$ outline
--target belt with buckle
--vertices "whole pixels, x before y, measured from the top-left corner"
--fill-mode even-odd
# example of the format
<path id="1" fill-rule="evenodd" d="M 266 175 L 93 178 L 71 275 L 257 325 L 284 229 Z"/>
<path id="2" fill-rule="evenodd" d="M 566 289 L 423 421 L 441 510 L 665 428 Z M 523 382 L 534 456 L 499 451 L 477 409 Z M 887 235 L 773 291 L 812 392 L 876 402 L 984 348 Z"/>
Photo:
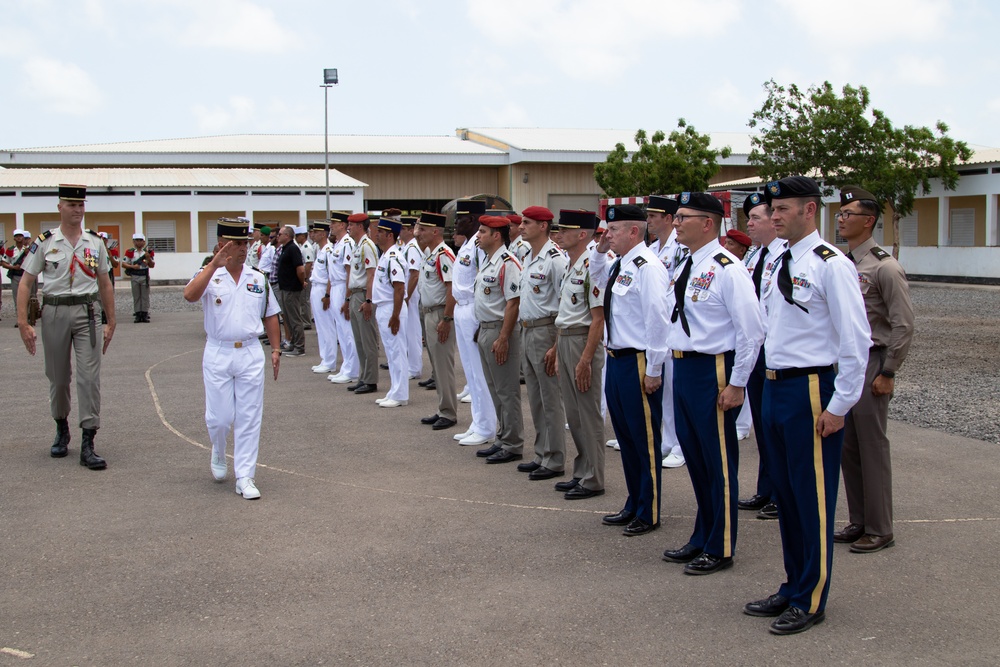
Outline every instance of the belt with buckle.
<path id="1" fill-rule="evenodd" d="M 590 326 L 580 325 L 582 326 L 566 327 L 568 328 L 559 329 L 559 336 L 576 336 L 589 334 L 590 330 Z"/>
<path id="2" fill-rule="evenodd" d="M 618 348 L 620 349 L 607 348 L 607 354 L 613 358 L 619 358 L 636 355 L 645 351 L 634 348 Z"/>
<path id="3" fill-rule="evenodd" d="M 90 294 L 80 295 L 59 296 L 43 295 L 43 305 L 61 306 L 82 305 L 87 305 L 96 302 L 99 298 L 99 294 L 96 292 Z"/>
<path id="4" fill-rule="evenodd" d="M 765 375 L 766 379 L 780 381 L 810 375 L 827 373 L 835 370 L 835 365 L 827 365 L 829 366 L 817 367 L 796 368 L 782 369 L 765 369 Z"/>
<path id="5" fill-rule="evenodd" d="M 240 349 L 244 347 L 249 347 L 251 343 L 257 343 L 259 346 L 259 339 L 253 338 L 237 341 L 225 340 L 221 340 L 210 338 L 207 340 L 212 344 L 222 347 L 229 348 Z"/>
<path id="6" fill-rule="evenodd" d="M 425 315 L 436 310 L 441 310 L 445 308 L 445 304 L 439 304 L 441 305 L 436 305 L 425 307 L 420 308 L 421 315 Z"/>
<path id="7" fill-rule="evenodd" d="M 550 325 L 554 324 L 555 320 L 555 316 L 549 316 L 547 317 L 540 318 L 533 320 L 521 320 L 520 323 L 523 328 L 532 328 Z"/>
<path id="8" fill-rule="evenodd" d="M 503 325 L 503 320 L 496 320 L 490 321 L 480 322 L 479 327 L 482 329 L 494 329 L 499 328 Z"/>

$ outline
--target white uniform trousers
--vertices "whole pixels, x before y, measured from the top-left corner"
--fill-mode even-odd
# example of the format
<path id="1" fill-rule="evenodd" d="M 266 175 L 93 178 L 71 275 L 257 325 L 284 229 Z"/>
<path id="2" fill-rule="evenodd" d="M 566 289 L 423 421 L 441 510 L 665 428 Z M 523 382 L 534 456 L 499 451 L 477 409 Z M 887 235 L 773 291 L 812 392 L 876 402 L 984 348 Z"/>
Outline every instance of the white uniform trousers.
<path id="1" fill-rule="evenodd" d="M 310 302 L 317 335 L 318 346 L 320 354 L 320 364 L 331 369 L 336 369 L 337 353 L 337 341 L 335 317 L 335 303 L 331 292 L 330 306 L 328 310 L 323 311 L 323 297 L 326 292 L 322 285 L 310 291 Z"/>
<path id="2" fill-rule="evenodd" d="M 455 334 L 460 358 L 472 401 L 472 423 L 469 429 L 479 436 L 492 439 L 496 437 L 497 419 L 493 402 L 486 381 L 478 345 L 473 339 L 479 324 L 474 312 L 474 303 L 456 305 L 454 313 Z"/>
<path id="3" fill-rule="evenodd" d="M 661 430 L 661 453 L 664 458 L 672 453 L 683 459 L 684 457 L 675 429 L 673 394 L 673 360 L 672 355 L 668 355 L 661 375 L 663 386 L 662 417 Z"/>
<path id="4" fill-rule="evenodd" d="M 408 313 L 408 320 L 407 329 L 405 333 L 408 363 L 409 367 L 408 372 L 410 377 L 421 377 L 423 369 L 423 351 L 422 340 L 423 336 L 421 322 L 422 318 L 420 314 L 419 293 L 414 293 L 410 299 L 407 307 Z"/>
<path id="5" fill-rule="evenodd" d="M 408 401 L 409 395 L 408 366 L 406 343 L 406 329 L 408 325 L 408 309 L 404 306 L 400 312 L 400 326 L 397 334 L 393 335 L 390 330 L 389 323 L 394 305 L 390 302 L 377 305 L 375 313 L 380 335 L 386 354 L 390 377 L 390 388 L 385 398 L 401 401 Z"/>
<path id="6" fill-rule="evenodd" d="M 338 372 L 351 378 L 357 378 L 359 374 L 359 361 L 355 346 L 351 323 L 340 310 L 346 299 L 346 283 L 334 283 L 331 287 L 331 308 L 334 312 L 333 318 L 336 330 L 336 342 L 339 346 L 342 358 L 342 362 Z M 336 367 L 334 362 L 331 367 Z"/>
<path id="7" fill-rule="evenodd" d="M 736 425 L 738 437 L 742 438 L 747 437 L 752 427 L 752 414 L 750 404 L 749 394 L 745 392 L 745 399 L 738 415 Z"/>
<path id="8" fill-rule="evenodd" d="M 232 427 L 234 434 L 234 470 L 237 478 L 255 477 L 256 466 L 263 409 L 263 398 L 265 379 L 265 356 L 260 342 L 255 337 L 243 342 L 243 347 L 234 348 L 233 343 L 224 344 L 211 341 L 207 342 L 203 358 L 203 374 L 206 398 L 206 424 L 214 454 L 225 456 L 227 437 Z"/>

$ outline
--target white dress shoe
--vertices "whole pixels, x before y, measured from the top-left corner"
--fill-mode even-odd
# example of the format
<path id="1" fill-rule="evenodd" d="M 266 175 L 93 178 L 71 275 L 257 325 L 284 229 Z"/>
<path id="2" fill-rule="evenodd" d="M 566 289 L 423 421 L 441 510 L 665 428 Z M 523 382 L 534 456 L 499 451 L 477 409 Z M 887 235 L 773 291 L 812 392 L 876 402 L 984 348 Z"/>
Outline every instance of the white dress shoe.
<path id="1" fill-rule="evenodd" d="M 393 408 L 407 405 L 408 401 L 405 400 L 401 401 L 393 399 L 385 399 L 379 403 L 380 407 L 385 408 Z"/>
<path id="2" fill-rule="evenodd" d="M 330 382 L 337 384 L 346 384 L 356 382 L 357 378 L 351 378 L 347 376 L 342 374 L 338 374 L 329 378 Z"/>
<path id="3" fill-rule="evenodd" d="M 611 439 L 605 442 L 607 447 L 612 447 L 618 449 L 618 443 L 617 439 Z"/>
<path id="4" fill-rule="evenodd" d="M 477 446 L 484 445 L 492 441 L 492 438 L 488 438 L 475 433 L 473 433 L 459 441 L 459 444 L 465 446 Z"/>
<path id="5" fill-rule="evenodd" d="M 677 468 L 685 465 L 685 457 L 672 453 L 662 459 L 662 467 L 667 468 Z"/>
<path id="6" fill-rule="evenodd" d="M 738 440 L 744 440 L 749 438 L 749 431 L 745 432 L 742 432 L 738 431 L 737 433 L 738 437 Z"/>
<path id="7" fill-rule="evenodd" d="M 244 497 L 243 498 L 251 500 L 260 498 L 261 494 L 255 485 L 254 478 L 239 478 L 236 483 L 236 492 Z"/>
<path id="8" fill-rule="evenodd" d="M 468 396 L 469 396 L 469 392 L 467 388 L 460 393 L 456 395 L 456 399 L 460 401 Z"/>
<path id="9" fill-rule="evenodd" d="M 475 433 L 470 427 L 470 429 L 462 433 L 454 435 L 453 438 L 454 440 L 459 441 Z"/>
<path id="10" fill-rule="evenodd" d="M 380 398 L 374 400 L 376 404 L 381 406 L 384 401 L 389 400 L 387 396 Z"/>
<path id="11" fill-rule="evenodd" d="M 472 403 L 472 398 L 470 394 L 467 394 L 466 396 L 460 399 L 461 404 L 462 403 Z"/>
<path id="12" fill-rule="evenodd" d="M 227 461 L 224 454 L 220 456 L 214 453 L 214 450 L 211 459 L 211 469 L 213 476 L 216 481 L 223 481 L 227 475 Z"/>
<path id="13" fill-rule="evenodd" d="M 321 365 L 317 365 L 312 367 L 312 372 L 318 374 L 325 373 L 329 373 L 335 369 L 327 366 Z"/>

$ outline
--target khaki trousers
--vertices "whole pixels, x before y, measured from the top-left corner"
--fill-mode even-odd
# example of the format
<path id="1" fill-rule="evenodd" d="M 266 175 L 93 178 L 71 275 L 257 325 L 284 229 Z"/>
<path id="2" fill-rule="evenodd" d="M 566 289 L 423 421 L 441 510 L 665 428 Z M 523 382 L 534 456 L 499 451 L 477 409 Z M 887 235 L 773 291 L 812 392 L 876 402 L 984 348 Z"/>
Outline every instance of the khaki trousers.
<path id="1" fill-rule="evenodd" d="M 519 379 L 521 360 L 521 339 L 517 334 L 510 336 L 507 361 L 502 365 L 497 364 L 492 348 L 499 336 L 502 321 L 480 323 L 478 345 L 488 389 L 493 402 L 498 421 L 496 445 L 514 454 L 522 454 L 524 441 L 523 434 L 523 419 Z"/>
<path id="2" fill-rule="evenodd" d="M 100 428 L 100 409 L 101 405 L 100 376 L 103 342 L 103 327 L 95 321 L 95 345 L 91 346 L 87 305 L 57 306 L 49 304 L 44 306 L 41 323 L 41 335 L 45 360 L 45 371 L 50 383 L 50 407 L 52 419 L 64 419 L 68 417 L 71 407 L 70 383 L 72 378 L 71 351 L 75 359 L 80 428 L 95 429 Z M 94 303 L 95 318 L 99 310 L 99 303 Z"/>
<path id="3" fill-rule="evenodd" d="M 556 327 L 552 324 L 533 327 L 524 327 L 521 331 L 523 355 L 524 360 L 522 365 L 529 404 L 536 435 L 534 442 L 534 462 L 546 468 L 559 472 L 563 471 L 565 466 L 565 415 L 558 376 L 548 376 L 545 370 L 544 356 L 556 343 Z"/>
<path id="4" fill-rule="evenodd" d="M 445 343 L 440 343 L 437 334 L 437 328 L 444 314 L 444 307 L 437 307 L 424 313 L 422 320 L 426 338 L 425 339 L 436 383 L 438 402 L 437 414 L 444 418 L 457 421 L 457 399 L 455 369 L 456 335 L 454 321 L 451 324 L 449 336 Z"/>
<path id="5" fill-rule="evenodd" d="M 378 360 L 378 342 L 376 330 L 376 320 L 373 307 L 371 320 L 365 321 L 360 309 L 365 301 L 365 293 L 363 289 L 351 294 L 350 299 L 351 326 L 359 363 L 359 381 L 373 385 L 377 384 L 379 375 Z"/>
<path id="6" fill-rule="evenodd" d="M 559 364 L 559 377 L 566 417 L 577 452 L 573 465 L 573 478 L 579 479 L 582 486 L 590 490 L 604 490 L 605 451 L 604 438 L 604 419 L 600 411 L 603 392 L 602 380 L 605 361 L 604 348 L 599 348 L 591 362 L 591 386 L 587 392 L 581 392 L 576 388 L 575 371 L 587 342 L 587 334 L 563 334 L 559 336 L 557 349 Z"/>

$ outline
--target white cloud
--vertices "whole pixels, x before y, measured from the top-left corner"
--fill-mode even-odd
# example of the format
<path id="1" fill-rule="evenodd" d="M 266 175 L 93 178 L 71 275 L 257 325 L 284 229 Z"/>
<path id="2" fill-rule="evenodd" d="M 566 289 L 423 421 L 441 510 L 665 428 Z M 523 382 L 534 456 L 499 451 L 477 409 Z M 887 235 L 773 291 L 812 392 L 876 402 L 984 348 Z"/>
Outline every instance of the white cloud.
<path id="1" fill-rule="evenodd" d="M 300 39 L 290 30 L 281 25 L 273 10 L 247 0 L 160 0 L 162 4 L 176 7 L 185 14 L 182 18 L 183 27 L 179 36 L 182 43 L 187 46 L 208 47 L 228 50 L 267 53 L 283 53 L 297 47 Z"/>
<path id="2" fill-rule="evenodd" d="M 946 67 L 942 59 L 937 57 L 931 58 L 926 58 L 915 55 L 910 54 L 897 56 L 895 62 L 897 71 L 895 79 L 897 83 L 930 86 L 943 85 L 947 80 Z"/>
<path id="3" fill-rule="evenodd" d="M 231 96 L 226 105 L 217 105 L 210 107 L 200 104 L 193 106 L 192 111 L 196 118 L 200 131 L 211 133 L 236 133 L 247 130 L 254 122 L 256 118 L 256 108 L 252 99 L 244 96 Z"/>
<path id="4" fill-rule="evenodd" d="M 881 43 L 917 38 L 940 36 L 952 14 L 950 3 L 937 0 L 840 0 L 835 3 L 794 0 L 776 0 L 781 9 L 790 16 L 812 35 L 828 40 L 833 38 L 838 44 L 853 43 L 863 43 L 875 40 Z"/>
<path id="5" fill-rule="evenodd" d="M 25 77 L 22 92 L 26 98 L 33 100 L 46 111 L 61 114 L 83 116 L 88 115 L 100 108 L 103 102 L 103 94 L 86 71 L 74 64 L 43 57 L 30 57 L 23 62 L 23 70 Z"/>

